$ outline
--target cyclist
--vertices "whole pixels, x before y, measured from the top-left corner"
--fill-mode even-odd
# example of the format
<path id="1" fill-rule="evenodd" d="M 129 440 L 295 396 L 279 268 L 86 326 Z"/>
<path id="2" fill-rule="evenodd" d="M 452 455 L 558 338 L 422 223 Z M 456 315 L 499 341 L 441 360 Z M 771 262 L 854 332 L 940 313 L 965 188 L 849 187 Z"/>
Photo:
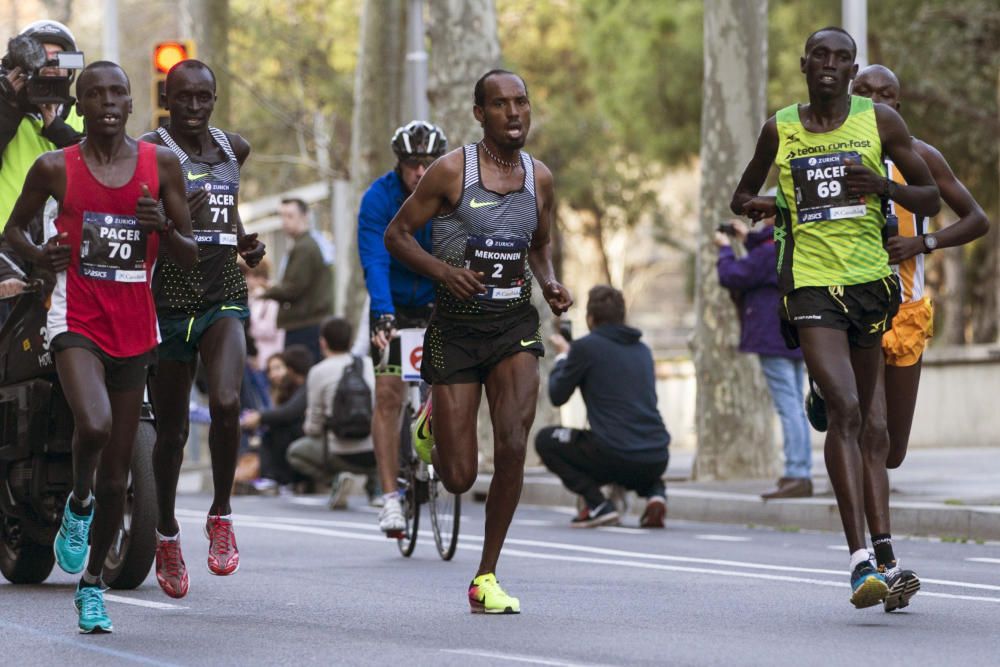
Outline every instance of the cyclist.
<path id="1" fill-rule="evenodd" d="M 371 352 L 376 367 L 375 390 L 375 408 L 372 424 L 372 434 L 384 504 L 379 516 L 379 528 L 390 537 L 397 537 L 405 527 L 397 486 L 400 416 L 405 397 L 405 386 L 401 378 L 400 340 L 392 335 L 399 328 L 425 328 L 433 310 L 434 282 L 411 270 L 387 251 L 383 239 L 387 227 L 405 200 L 415 189 L 430 164 L 447 150 L 447 138 L 439 127 L 421 120 L 414 120 L 395 131 L 391 144 L 397 159 L 396 167 L 378 178 L 365 192 L 359 209 L 358 248 L 370 300 Z M 430 223 L 416 233 L 416 241 L 429 253 L 432 246 L 432 229 Z M 389 348 L 387 366 L 379 369 L 382 353 Z"/>

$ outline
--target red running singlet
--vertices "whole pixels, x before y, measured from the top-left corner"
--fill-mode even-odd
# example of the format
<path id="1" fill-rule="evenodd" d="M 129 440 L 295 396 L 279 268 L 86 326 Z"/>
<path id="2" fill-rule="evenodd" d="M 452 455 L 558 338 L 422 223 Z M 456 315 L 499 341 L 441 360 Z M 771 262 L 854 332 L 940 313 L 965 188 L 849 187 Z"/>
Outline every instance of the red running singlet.
<path id="1" fill-rule="evenodd" d="M 135 171 L 130 181 L 122 187 L 108 187 L 98 181 L 87 166 L 78 145 L 63 149 L 66 171 L 66 190 L 55 225 L 58 232 L 68 234 L 65 242 L 72 248 L 70 264 L 66 271 L 58 273 L 47 321 L 49 340 L 64 332 L 77 333 L 89 339 L 110 356 L 121 358 L 144 354 L 159 343 L 158 328 L 150 284 L 159 245 L 159 233 L 148 234 L 141 230 L 135 217 L 136 203 L 142 195 L 141 185 L 145 183 L 154 199 L 159 197 L 158 169 L 155 144 L 140 141 Z"/>

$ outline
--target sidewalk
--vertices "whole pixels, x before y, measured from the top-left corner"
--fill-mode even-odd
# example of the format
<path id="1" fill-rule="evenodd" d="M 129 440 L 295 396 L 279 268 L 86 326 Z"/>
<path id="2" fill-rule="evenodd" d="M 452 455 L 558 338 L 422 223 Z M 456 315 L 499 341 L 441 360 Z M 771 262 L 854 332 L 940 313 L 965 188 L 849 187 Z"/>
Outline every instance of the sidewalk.
<path id="1" fill-rule="evenodd" d="M 911 450 L 901 468 L 890 472 L 892 534 L 928 535 L 961 540 L 1000 540 L 1000 447 L 980 448 L 950 448 Z M 693 452 L 673 452 L 667 473 L 668 519 L 761 525 L 791 530 L 812 529 L 840 532 L 842 528 L 835 500 L 826 473 L 821 449 L 814 452 L 813 478 L 815 494 L 813 498 L 763 501 L 758 494 L 772 487 L 774 480 L 744 480 L 720 482 L 690 482 Z M 557 478 L 543 469 L 528 469 L 521 500 L 524 504 L 575 506 L 576 497 L 564 489 Z M 492 478 L 481 474 L 472 491 L 484 495 Z M 630 513 L 642 512 L 642 500 L 630 504 Z"/>

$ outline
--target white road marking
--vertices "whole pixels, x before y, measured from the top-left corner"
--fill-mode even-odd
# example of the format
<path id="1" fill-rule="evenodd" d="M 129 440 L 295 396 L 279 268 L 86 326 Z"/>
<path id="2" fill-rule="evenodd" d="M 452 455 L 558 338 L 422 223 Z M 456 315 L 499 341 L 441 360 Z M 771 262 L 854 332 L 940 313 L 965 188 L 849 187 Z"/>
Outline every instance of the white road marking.
<path id="1" fill-rule="evenodd" d="M 705 534 L 703 535 L 696 535 L 695 538 L 701 540 L 709 541 L 732 542 L 748 542 L 752 539 L 748 537 L 725 535 Z"/>
<path id="2" fill-rule="evenodd" d="M 983 563 L 992 564 L 1000 564 L 1000 558 L 994 558 L 976 557 L 974 558 L 966 558 L 965 560 L 969 562 Z"/>
<path id="3" fill-rule="evenodd" d="M 532 526 L 545 527 L 554 525 L 555 522 L 548 520 L 520 519 L 514 519 L 512 523 L 517 525 Z"/>
<path id="4" fill-rule="evenodd" d="M 141 599 L 126 597 L 114 594 L 105 593 L 104 600 L 136 606 L 162 610 L 175 610 L 188 609 L 188 607 L 169 603 L 152 601 Z"/>
<path id="5" fill-rule="evenodd" d="M 607 532 L 629 534 L 644 534 L 648 532 L 648 529 L 636 527 L 610 526 L 598 526 L 595 530 L 603 532 Z"/>
<path id="6" fill-rule="evenodd" d="M 478 650 L 454 649 L 441 649 L 442 652 L 447 653 L 493 659 L 558 667 L 601 667 L 593 663 L 579 663 L 534 656 L 512 654 Z"/>
<path id="7" fill-rule="evenodd" d="M 845 545 L 829 545 L 828 544 L 827 549 L 831 550 L 848 552 L 849 548 Z"/>

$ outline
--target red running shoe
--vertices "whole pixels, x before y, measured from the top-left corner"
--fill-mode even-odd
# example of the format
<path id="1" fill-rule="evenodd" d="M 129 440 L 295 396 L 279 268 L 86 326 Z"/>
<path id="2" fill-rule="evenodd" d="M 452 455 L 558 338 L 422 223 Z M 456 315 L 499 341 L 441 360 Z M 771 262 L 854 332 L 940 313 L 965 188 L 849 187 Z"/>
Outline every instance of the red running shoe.
<path id="1" fill-rule="evenodd" d="M 169 596 L 173 598 L 182 598 L 187 594 L 189 587 L 189 577 L 181 551 L 179 537 L 173 540 L 163 540 L 158 537 L 155 555 L 156 559 L 156 578 L 162 590 Z"/>
<path id="2" fill-rule="evenodd" d="M 232 575 L 239 569 L 239 556 L 232 524 L 232 518 L 209 515 L 204 532 L 210 541 L 208 557 L 208 569 L 212 574 L 220 576 Z"/>
<path id="3" fill-rule="evenodd" d="M 645 528 L 664 528 L 667 509 L 665 498 L 661 496 L 653 496 L 648 499 L 646 507 L 640 520 L 640 527 Z"/>

